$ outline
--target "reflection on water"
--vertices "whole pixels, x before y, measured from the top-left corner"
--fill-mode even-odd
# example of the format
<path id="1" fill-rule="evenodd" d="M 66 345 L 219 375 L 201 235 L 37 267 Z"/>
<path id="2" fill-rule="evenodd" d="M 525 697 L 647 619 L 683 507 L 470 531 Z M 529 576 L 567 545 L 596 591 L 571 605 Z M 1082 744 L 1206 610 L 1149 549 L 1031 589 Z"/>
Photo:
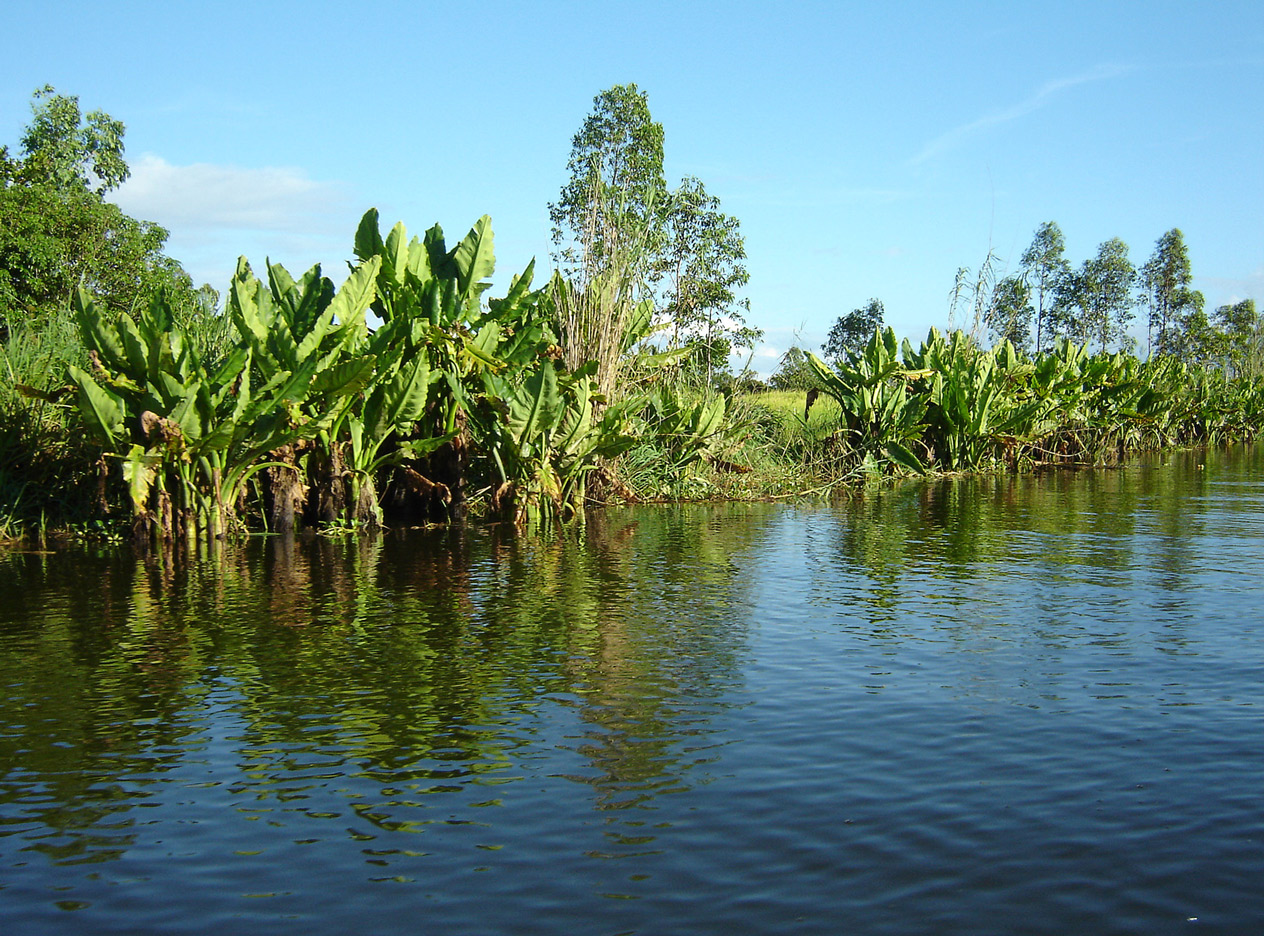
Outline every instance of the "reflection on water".
<path id="1" fill-rule="evenodd" d="M 191 558 L 105 550 L 0 556 L 0 898 L 16 931 L 164 932 L 284 928 L 293 917 L 317 932 L 512 932 L 842 932 L 969 932 L 1164 931 L 1192 917 L 1240 931 L 1264 917 L 1253 881 L 1264 865 L 1258 796 L 1264 661 L 1255 630 L 1264 592 L 1264 465 L 1258 449 L 1176 455 L 1124 470 L 941 481 L 867 493 L 831 506 L 756 505 L 609 510 L 555 539 L 520 538 L 502 527 L 407 532 L 375 539 L 264 540 Z"/>

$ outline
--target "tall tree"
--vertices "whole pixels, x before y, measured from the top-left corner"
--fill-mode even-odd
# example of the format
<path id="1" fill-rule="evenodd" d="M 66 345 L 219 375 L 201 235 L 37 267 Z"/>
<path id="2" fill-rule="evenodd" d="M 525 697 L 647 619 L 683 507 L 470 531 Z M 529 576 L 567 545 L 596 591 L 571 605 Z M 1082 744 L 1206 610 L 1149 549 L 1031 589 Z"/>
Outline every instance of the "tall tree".
<path id="1" fill-rule="evenodd" d="M 34 92 L 32 105 L 33 119 L 21 138 L 23 158 L 14 181 L 47 185 L 59 191 L 90 190 L 100 195 L 117 188 L 131 174 L 123 157 L 125 125 L 99 109 L 82 116 L 77 96 L 58 95 L 50 84 Z"/>
<path id="2" fill-rule="evenodd" d="M 567 167 L 568 179 L 561 191 L 558 202 L 549 206 L 558 261 L 573 266 L 612 264 L 627 244 L 654 240 L 659 229 L 667 191 L 663 167 L 664 128 L 652 119 L 646 94 L 633 83 L 610 88 L 595 96 L 592 109 L 573 138 Z M 635 251 L 645 273 L 653 252 L 642 248 Z"/>
<path id="3" fill-rule="evenodd" d="M 1130 341 L 1127 331 L 1128 325 L 1133 317 L 1131 290 L 1136 277 L 1135 269 L 1129 259 L 1127 245 L 1120 238 L 1113 238 L 1100 245 L 1096 256 L 1085 261 L 1071 279 L 1068 293 L 1070 301 L 1080 314 L 1078 324 L 1074 326 L 1072 337 L 1078 341 L 1097 341 L 1102 352 L 1112 343 L 1117 343 L 1121 350 L 1126 349 Z"/>
<path id="4" fill-rule="evenodd" d="M 763 333 L 746 325 L 747 300 L 739 299 L 737 293 L 750 279 L 744 264 L 746 256 L 739 220 L 721 212 L 719 199 L 707 194 L 701 180 L 688 176 L 668 200 L 660 268 L 666 279 L 665 310 L 672 331 L 670 347 L 695 344 L 709 386 L 716 370 L 716 358 L 726 359 L 729 347 L 752 348 Z"/>
<path id="5" fill-rule="evenodd" d="M 1143 301 L 1148 308 L 1147 336 L 1151 351 L 1161 354 L 1180 354 L 1186 320 L 1192 313 L 1202 310 L 1204 303 L 1203 294 L 1190 288 L 1192 277 L 1190 258 L 1180 229 L 1174 228 L 1158 239 L 1154 253 L 1141 268 L 1139 277 Z"/>
<path id="6" fill-rule="evenodd" d="M 573 138 L 567 169 L 569 176 L 556 203 L 549 206 L 559 276 L 554 278 L 553 295 L 566 362 L 572 369 L 592 359 L 598 363 L 597 380 L 604 394 L 615 390 L 619 368 L 634 310 L 649 296 L 661 232 L 666 186 L 663 171 L 663 128 L 651 118 L 647 95 L 634 84 L 614 86 L 594 97 L 593 108 Z"/>
<path id="7" fill-rule="evenodd" d="M 1254 379 L 1260 376 L 1264 359 L 1264 325 L 1258 313 L 1253 299 L 1246 299 L 1235 304 L 1219 306 L 1214 313 L 1214 323 L 1223 333 L 1227 363 L 1236 377 Z"/>
<path id="8" fill-rule="evenodd" d="M 36 91 L 32 104 L 33 120 L 22 136 L 19 157 L 11 157 L 7 148 L 0 150 L 0 335 L 13 325 L 68 305 L 72 291 L 81 284 L 97 295 L 106 308 L 126 310 L 160 289 L 170 292 L 176 304 L 193 302 L 191 283 L 177 263 L 161 253 L 168 231 L 156 224 L 131 218 L 101 197 L 122 183 L 130 174 L 123 156 L 124 125 L 99 110 L 82 116 L 77 97 L 60 95 L 48 86 Z"/>
<path id="9" fill-rule="evenodd" d="M 828 334 L 823 350 L 827 361 L 836 366 L 845 360 L 849 352 L 856 352 L 863 348 L 875 331 L 883 326 L 884 312 L 883 302 L 873 297 L 865 306 L 856 309 L 838 318 Z"/>
<path id="10" fill-rule="evenodd" d="M 1051 318 L 1057 318 L 1054 312 L 1059 296 L 1063 294 L 1065 282 L 1070 275 L 1070 266 L 1064 255 L 1065 249 L 1063 234 L 1055 222 L 1050 221 L 1041 224 L 1036 230 L 1032 243 L 1021 257 L 1021 265 L 1035 301 L 1036 347 L 1037 354 L 1043 350 L 1046 335 L 1050 332 Z"/>
<path id="11" fill-rule="evenodd" d="M 1030 326 L 1034 311 L 1031 302 L 1032 291 L 1024 277 L 1012 275 L 1003 278 L 996 283 L 986 315 L 987 325 L 997 341 L 1009 340 L 1016 348 L 1026 349 L 1030 340 Z"/>

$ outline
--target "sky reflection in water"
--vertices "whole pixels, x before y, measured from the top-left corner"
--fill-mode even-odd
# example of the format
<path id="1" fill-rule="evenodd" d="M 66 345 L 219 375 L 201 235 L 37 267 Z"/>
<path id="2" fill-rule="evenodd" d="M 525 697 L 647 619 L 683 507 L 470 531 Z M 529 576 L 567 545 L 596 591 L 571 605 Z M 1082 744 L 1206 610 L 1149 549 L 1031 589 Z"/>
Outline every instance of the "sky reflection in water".
<path id="1" fill-rule="evenodd" d="M 1219 931 L 1250 931 L 1264 921 L 1260 792 L 1264 658 L 1255 630 L 1264 592 L 1264 473 L 1259 450 L 1174 456 L 1132 469 L 908 485 L 829 506 L 743 505 L 612 510 L 549 542 L 496 528 L 402 533 L 375 540 L 262 541 L 191 561 L 108 551 L 0 556 L 0 895 L 8 933 L 281 931 L 298 919 L 313 932 L 712 933 L 1172 932 L 1198 921 Z"/>

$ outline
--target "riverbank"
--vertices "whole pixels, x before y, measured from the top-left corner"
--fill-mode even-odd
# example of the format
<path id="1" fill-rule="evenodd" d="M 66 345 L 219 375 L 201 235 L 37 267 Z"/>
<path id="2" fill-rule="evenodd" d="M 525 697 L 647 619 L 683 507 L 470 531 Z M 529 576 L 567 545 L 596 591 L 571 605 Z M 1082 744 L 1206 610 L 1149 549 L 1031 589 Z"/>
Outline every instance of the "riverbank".
<path id="1" fill-rule="evenodd" d="M 813 385 L 801 390 L 726 392 L 705 389 L 637 355 L 626 361 L 627 391 L 613 402 L 596 393 L 585 368 L 573 374 L 557 363 L 542 314 L 519 293 L 518 308 L 479 325 L 477 341 L 456 319 L 449 332 L 413 345 L 408 327 L 363 334 L 328 321 L 320 341 L 314 323 L 287 322 L 247 267 L 240 270 L 229 323 L 180 323 L 157 306 L 139 318 L 103 318 L 88 299 L 39 329 L 16 329 L 3 347 L 8 378 L 0 387 L 0 539 L 108 537 L 157 540 L 299 530 L 332 532 L 472 521 L 537 526 L 569 521 L 586 507 L 649 502 L 786 499 L 815 496 L 890 479 L 1120 464 L 1144 452 L 1254 440 L 1264 422 L 1264 382 L 1220 368 L 1195 367 L 1174 359 L 1098 353 L 1064 340 L 1048 353 L 1026 356 L 1007 342 L 985 349 L 961 332 L 946 336 L 934 331 L 917 347 L 878 330 L 864 349 L 833 369 L 810 355 Z M 294 305 L 320 284 L 311 276 L 290 285 Z M 368 306 L 370 263 L 358 315 Z M 346 306 L 328 306 L 355 321 Z"/>

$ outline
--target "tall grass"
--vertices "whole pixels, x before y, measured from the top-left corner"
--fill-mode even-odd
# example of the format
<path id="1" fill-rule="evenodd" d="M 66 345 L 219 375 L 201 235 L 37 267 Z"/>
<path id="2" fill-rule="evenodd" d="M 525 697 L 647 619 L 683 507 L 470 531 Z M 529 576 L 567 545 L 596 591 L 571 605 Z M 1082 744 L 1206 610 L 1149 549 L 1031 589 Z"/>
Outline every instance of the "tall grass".
<path id="1" fill-rule="evenodd" d="M 70 312 L 63 311 L 14 328 L 6 342 L 0 344 L 0 537 L 12 538 L 48 524 L 59 525 L 88 515 L 94 497 L 96 469 L 99 454 L 81 432 L 74 431 L 78 423 L 71 396 L 63 394 L 60 402 L 50 402 L 22 391 L 25 387 L 53 397 L 63 390 L 68 364 L 86 365 L 88 360 Z"/>

